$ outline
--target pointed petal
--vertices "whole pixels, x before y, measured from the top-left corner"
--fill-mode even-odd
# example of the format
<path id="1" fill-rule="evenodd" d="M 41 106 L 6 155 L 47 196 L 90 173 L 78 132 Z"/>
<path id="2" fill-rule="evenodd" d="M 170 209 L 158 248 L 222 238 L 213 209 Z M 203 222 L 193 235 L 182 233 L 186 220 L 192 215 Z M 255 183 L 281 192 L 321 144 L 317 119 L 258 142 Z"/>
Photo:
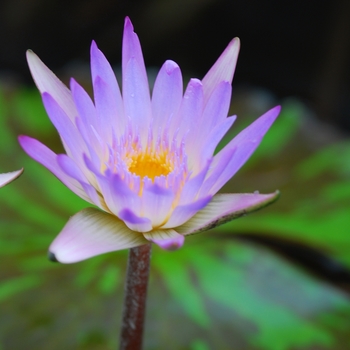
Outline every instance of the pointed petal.
<path id="1" fill-rule="evenodd" d="M 130 248 L 142 245 L 148 242 L 141 233 L 132 231 L 126 227 L 124 223 L 112 215 L 93 208 L 86 208 L 73 216 L 70 219 L 51 245 L 49 249 L 50 255 L 58 261 L 62 263 L 72 263 L 87 259 L 94 256 L 113 251 Z"/>
<path id="2" fill-rule="evenodd" d="M 212 165 L 213 170 L 211 176 L 217 176 L 217 179 L 210 191 L 211 194 L 215 194 L 244 164 L 249 158 L 262 141 L 263 137 L 276 119 L 280 111 L 280 106 L 277 106 L 267 112 L 242 131 L 227 145 L 215 156 Z M 226 165 L 224 169 L 221 169 L 220 163 Z"/>
<path id="3" fill-rule="evenodd" d="M 57 155 L 44 145 L 38 141 L 34 139 L 27 136 L 22 135 L 18 137 L 20 145 L 29 156 L 41 164 L 54 174 L 60 181 L 72 191 L 85 200 L 92 203 L 90 199 L 86 194 L 79 182 L 67 175 L 61 168 L 57 162 Z"/>
<path id="4" fill-rule="evenodd" d="M 148 80 L 143 79 L 142 70 L 135 58 L 131 58 L 127 64 L 126 68 L 123 71 L 123 96 L 125 116 L 131 119 L 132 125 L 138 126 L 138 130 L 148 130 L 149 122 L 151 119 L 151 109 L 150 94 Z"/>
<path id="5" fill-rule="evenodd" d="M 277 190 L 275 193 L 267 194 L 257 194 L 253 193 L 249 194 L 218 194 L 214 196 L 212 200 L 205 208 L 201 210 L 188 221 L 175 229 L 178 233 L 187 235 L 202 232 L 218 226 L 237 218 L 262 208 L 272 203 L 277 200 L 279 196 L 279 192 Z"/>
<path id="6" fill-rule="evenodd" d="M 168 60 L 163 65 L 159 72 L 154 85 L 152 98 L 153 131 L 157 132 L 159 128 L 164 128 L 170 117 L 174 117 L 180 108 L 183 90 L 183 85 L 181 72 L 179 67 L 175 62 Z"/>
<path id="7" fill-rule="evenodd" d="M 120 90 L 113 69 L 104 55 L 98 48 L 94 40 L 91 45 L 90 56 L 91 54 L 91 69 L 92 81 L 95 82 L 96 78 L 99 77 L 106 83 L 111 90 L 117 105 L 120 109 L 122 106 L 122 100 Z"/>
<path id="8" fill-rule="evenodd" d="M 6 185 L 17 178 L 23 173 L 24 169 L 23 168 L 21 169 L 16 171 L 5 173 L 0 174 L 0 187 L 2 187 Z"/>
<path id="9" fill-rule="evenodd" d="M 49 93 L 57 102 L 72 121 L 73 121 L 77 114 L 75 106 L 71 95 L 69 90 L 56 76 L 39 58 L 35 53 L 28 49 L 27 54 L 27 59 L 30 70 L 33 78 L 41 94 L 45 92 Z"/>
<path id="10" fill-rule="evenodd" d="M 204 90 L 204 97 L 206 102 L 218 84 L 222 81 L 227 81 L 230 83 L 232 83 L 238 57 L 240 46 L 240 42 L 239 38 L 234 38 L 227 47 L 212 67 L 205 76 L 202 81 Z"/>
<path id="11" fill-rule="evenodd" d="M 126 117 L 131 118 L 132 122 L 138 125 L 139 130 L 143 130 L 144 127 L 148 128 L 148 123 L 151 118 L 151 108 L 149 88 L 148 79 L 141 48 L 140 42 L 137 35 L 134 31 L 130 20 L 127 16 L 125 19 L 122 49 L 122 72 L 123 80 L 122 89 L 123 93 L 124 109 Z"/>
<path id="12" fill-rule="evenodd" d="M 146 233 L 143 234 L 146 239 L 156 244 L 163 249 L 168 250 L 176 250 L 180 248 L 181 248 L 184 243 L 185 237 L 182 235 L 171 229 L 166 229 L 168 230 L 156 230 Z"/>

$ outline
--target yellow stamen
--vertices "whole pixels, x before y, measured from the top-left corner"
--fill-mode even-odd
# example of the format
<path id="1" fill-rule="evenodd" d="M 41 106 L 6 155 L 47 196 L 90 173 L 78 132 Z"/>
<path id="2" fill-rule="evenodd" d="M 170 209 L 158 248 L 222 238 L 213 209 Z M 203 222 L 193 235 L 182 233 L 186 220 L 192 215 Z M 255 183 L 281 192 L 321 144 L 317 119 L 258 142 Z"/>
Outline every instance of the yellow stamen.
<path id="1" fill-rule="evenodd" d="M 167 152 L 162 152 L 158 154 L 153 153 L 140 153 L 132 156 L 129 160 L 129 164 L 128 169 L 130 172 L 143 178 L 147 176 L 149 178 L 154 182 L 155 177 L 160 176 L 165 176 L 174 170 L 174 166 L 173 162 L 169 158 Z"/>

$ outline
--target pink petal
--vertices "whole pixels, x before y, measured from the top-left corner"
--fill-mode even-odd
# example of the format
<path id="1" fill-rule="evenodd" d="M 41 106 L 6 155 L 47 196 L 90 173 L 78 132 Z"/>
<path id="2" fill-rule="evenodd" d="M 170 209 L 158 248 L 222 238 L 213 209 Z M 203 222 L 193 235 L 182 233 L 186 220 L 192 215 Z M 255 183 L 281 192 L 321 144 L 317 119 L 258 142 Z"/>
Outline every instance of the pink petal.
<path id="1" fill-rule="evenodd" d="M 181 248 L 184 243 L 185 237 L 182 235 L 171 229 L 166 229 L 168 230 L 156 230 L 146 233 L 144 233 L 144 237 L 148 240 L 156 244 L 163 249 L 168 250 L 176 250 L 180 248 Z"/>
<path id="2" fill-rule="evenodd" d="M 63 229 L 52 243 L 49 249 L 49 256 L 50 260 L 57 261 L 64 263 L 72 263 L 87 259 L 94 256 L 113 251 L 130 248 L 142 245 L 148 242 L 141 233 L 135 232 L 127 228 L 123 222 L 119 220 L 114 216 L 93 208 L 87 208 L 72 216 Z"/>
<path id="3" fill-rule="evenodd" d="M 28 49 L 27 54 L 27 59 L 30 70 L 34 80 L 41 94 L 45 92 L 49 93 L 57 102 L 71 120 L 73 122 L 77 114 L 76 110 L 71 94 L 69 90 L 56 76 L 39 58 L 35 53 Z"/>
<path id="4" fill-rule="evenodd" d="M 232 84 L 233 77 L 235 70 L 239 51 L 240 47 L 240 42 L 238 38 L 234 38 L 227 47 L 212 67 L 205 76 L 202 81 L 203 85 L 205 102 L 207 101 L 218 84 L 222 81 L 227 81 Z"/>
<path id="5" fill-rule="evenodd" d="M 274 202 L 279 197 L 279 193 L 277 190 L 275 193 L 267 194 L 218 194 L 214 196 L 212 200 L 205 208 L 201 210 L 188 221 L 176 228 L 176 231 L 185 235 L 202 232 L 218 226 L 244 215 L 257 210 Z"/>
<path id="6" fill-rule="evenodd" d="M 92 203 L 90 199 L 85 192 L 79 182 L 67 175 L 61 168 L 57 162 L 57 155 L 44 145 L 37 140 L 34 139 L 27 136 L 22 135 L 18 137 L 20 145 L 29 156 L 41 164 L 49 170 L 66 186 L 72 191 L 85 200 Z"/>
<path id="7" fill-rule="evenodd" d="M 24 169 L 23 168 L 21 169 L 16 171 L 5 173 L 0 174 L 0 187 L 2 187 L 6 185 L 17 178 L 23 173 Z"/>

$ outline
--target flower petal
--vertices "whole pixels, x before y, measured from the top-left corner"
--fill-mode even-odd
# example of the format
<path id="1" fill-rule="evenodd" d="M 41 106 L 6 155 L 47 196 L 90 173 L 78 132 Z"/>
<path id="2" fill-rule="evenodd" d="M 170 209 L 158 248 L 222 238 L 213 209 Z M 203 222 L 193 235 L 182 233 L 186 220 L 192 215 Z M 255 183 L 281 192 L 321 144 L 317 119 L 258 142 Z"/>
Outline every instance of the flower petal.
<path id="1" fill-rule="evenodd" d="M 232 83 L 238 57 L 240 46 L 240 42 L 239 38 L 234 38 L 229 44 L 221 55 L 215 63 L 202 80 L 204 92 L 205 101 L 208 101 L 212 93 L 218 84 L 222 81 L 227 81 L 230 83 Z"/>
<path id="2" fill-rule="evenodd" d="M 218 176 L 209 193 L 214 194 L 242 167 L 259 145 L 262 139 L 277 117 L 280 111 L 280 105 L 267 112 L 242 131 L 227 145 L 215 156 L 212 165 L 213 172 L 212 170 L 211 176 Z M 221 164 L 226 164 L 223 170 Z"/>
<path id="3" fill-rule="evenodd" d="M 118 213 L 118 217 L 125 222 L 125 223 L 131 230 L 139 232 L 147 232 L 151 230 L 152 230 L 152 224 L 150 219 L 143 217 L 137 216 L 131 209 L 127 208 L 125 208 Z"/>
<path id="4" fill-rule="evenodd" d="M 210 196 L 206 196 L 208 197 L 202 198 L 192 203 L 184 205 L 177 206 L 174 210 L 166 224 L 161 227 L 161 229 L 172 228 L 179 226 L 183 224 L 187 221 L 200 210 L 204 208 L 210 201 L 212 197 Z"/>
<path id="5" fill-rule="evenodd" d="M 73 122 L 77 114 L 75 106 L 71 95 L 69 90 L 56 76 L 39 58 L 35 53 L 28 49 L 27 54 L 27 59 L 30 70 L 33 78 L 41 94 L 45 92 L 49 93 L 54 98 L 64 111 Z"/>
<path id="6" fill-rule="evenodd" d="M 183 85 L 181 72 L 179 67 L 175 62 L 168 60 L 163 65 L 159 72 L 154 85 L 152 96 L 153 131 L 158 132 L 158 128 L 164 128 L 170 118 L 175 116 L 180 108 L 183 90 Z"/>
<path id="7" fill-rule="evenodd" d="M 5 173 L 0 174 L 0 187 L 2 187 L 6 185 L 17 178 L 23 173 L 24 169 L 23 168 L 21 169 L 16 171 Z"/>
<path id="8" fill-rule="evenodd" d="M 201 210 L 188 221 L 182 225 L 175 228 L 178 233 L 187 235 L 202 232 L 218 226 L 237 218 L 262 208 L 272 203 L 277 200 L 279 196 L 279 192 L 277 190 L 275 193 L 267 194 L 257 194 L 253 193 L 249 194 L 218 194 L 214 196 L 212 200 L 205 208 Z"/>
<path id="9" fill-rule="evenodd" d="M 176 250 L 180 248 L 181 248 L 184 243 L 185 237 L 182 235 L 171 229 L 166 229 L 168 230 L 156 230 L 149 232 L 143 234 L 146 239 L 156 244 L 163 249 L 168 250 Z"/>
<path id="10" fill-rule="evenodd" d="M 26 136 L 22 135 L 18 137 L 18 139 L 21 146 L 28 155 L 41 164 L 54 174 L 60 181 L 72 191 L 85 200 L 93 204 L 91 200 L 87 195 L 83 189 L 79 182 L 67 175 L 61 168 L 57 162 L 57 155 L 44 145 L 37 140 Z"/>
<path id="11" fill-rule="evenodd" d="M 125 115 L 128 119 L 130 117 L 133 125 L 137 125 L 138 130 L 148 129 L 148 123 L 151 118 L 151 110 L 150 95 L 147 75 L 140 44 L 137 34 L 133 32 L 133 27 L 130 19 L 126 16 L 124 28 L 122 55 L 122 68 L 123 82 L 122 86 L 124 106 Z"/>
<path id="12" fill-rule="evenodd" d="M 91 73 L 93 83 L 99 77 L 106 83 L 111 90 L 115 100 L 118 110 L 122 111 L 122 99 L 118 83 L 113 70 L 111 66 L 108 61 L 104 55 L 98 48 L 94 40 L 91 45 L 90 56 L 91 54 Z M 121 111 L 117 115 L 122 114 Z M 95 85 L 94 87 L 94 93 L 95 91 Z"/>
<path id="13" fill-rule="evenodd" d="M 158 227 L 162 225 L 171 211 L 173 202 L 176 195 L 172 189 L 163 188 L 156 184 L 152 184 L 149 186 L 144 186 L 142 197 L 142 211 L 143 215 L 151 220 L 153 227 Z"/>
<path id="14" fill-rule="evenodd" d="M 51 245 L 49 249 L 49 255 L 51 259 L 64 263 L 74 263 L 101 254 L 113 251 L 135 247 L 148 243 L 141 233 L 135 232 L 127 228 L 123 222 L 119 220 L 114 216 L 93 208 L 86 208 L 73 216 L 70 219 Z"/>
<path id="15" fill-rule="evenodd" d="M 102 209 L 106 211 L 106 205 L 101 197 L 97 192 L 95 188 L 90 184 L 89 184 L 87 179 L 79 168 L 71 158 L 64 154 L 58 154 L 57 157 L 57 162 L 65 173 L 72 178 L 78 181 L 84 190 L 91 200 L 90 201 Z"/>

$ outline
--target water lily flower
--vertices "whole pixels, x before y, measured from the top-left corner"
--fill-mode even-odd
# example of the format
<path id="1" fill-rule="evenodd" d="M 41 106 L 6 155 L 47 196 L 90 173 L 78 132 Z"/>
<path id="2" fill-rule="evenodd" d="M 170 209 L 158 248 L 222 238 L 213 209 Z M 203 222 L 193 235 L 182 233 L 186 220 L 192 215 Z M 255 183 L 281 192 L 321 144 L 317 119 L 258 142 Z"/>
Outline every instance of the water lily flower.
<path id="1" fill-rule="evenodd" d="M 66 153 L 57 155 L 40 142 L 27 136 L 19 136 L 19 142 L 27 154 L 46 167 L 74 193 L 99 208 L 85 208 L 71 218 L 49 248 L 50 259 L 66 263 L 76 262 L 99 254 L 137 246 L 152 242 L 165 249 L 176 249 L 183 245 L 185 236 L 209 229 L 274 201 L 278 194 L 217 194 L 223 185 L 233 176 L 252 154 L 280 112 L 279 106 L 270 110 L 240 133 L 218 153 L 213 155 L 218 143 L 233 124 L 235 116 L 227 117 L 231 96 L 231 86 L 240 45 L 238 38 L 232 40 L 219 58 L 202 80 L 191 78 L 184 93 L 180 67 L 169 59 L 159 70 L 151 96 L 140 43 L 129 18 L 125 18 L 122 53 L 122 94 L 110 64 L 93 41 L 91 47 L 91 70 L 93 89 L 93 100 L 73 78 L 70 82 L 70 90 L 54 75 L 32 51 L 27 51 L 27 58 L 32 75 L 41 94 L 46 111 L 61 137 Z"/>
<path id="2" fill-rule="evenodd" d="M 11 182 L 17 178 L 23 173 L 24 169 L 22 167 L 22 169 L 15 171 L 7 173 L 4 173 L 0 174 L 0 187 L 2 187 L 6 185 Z"/>

